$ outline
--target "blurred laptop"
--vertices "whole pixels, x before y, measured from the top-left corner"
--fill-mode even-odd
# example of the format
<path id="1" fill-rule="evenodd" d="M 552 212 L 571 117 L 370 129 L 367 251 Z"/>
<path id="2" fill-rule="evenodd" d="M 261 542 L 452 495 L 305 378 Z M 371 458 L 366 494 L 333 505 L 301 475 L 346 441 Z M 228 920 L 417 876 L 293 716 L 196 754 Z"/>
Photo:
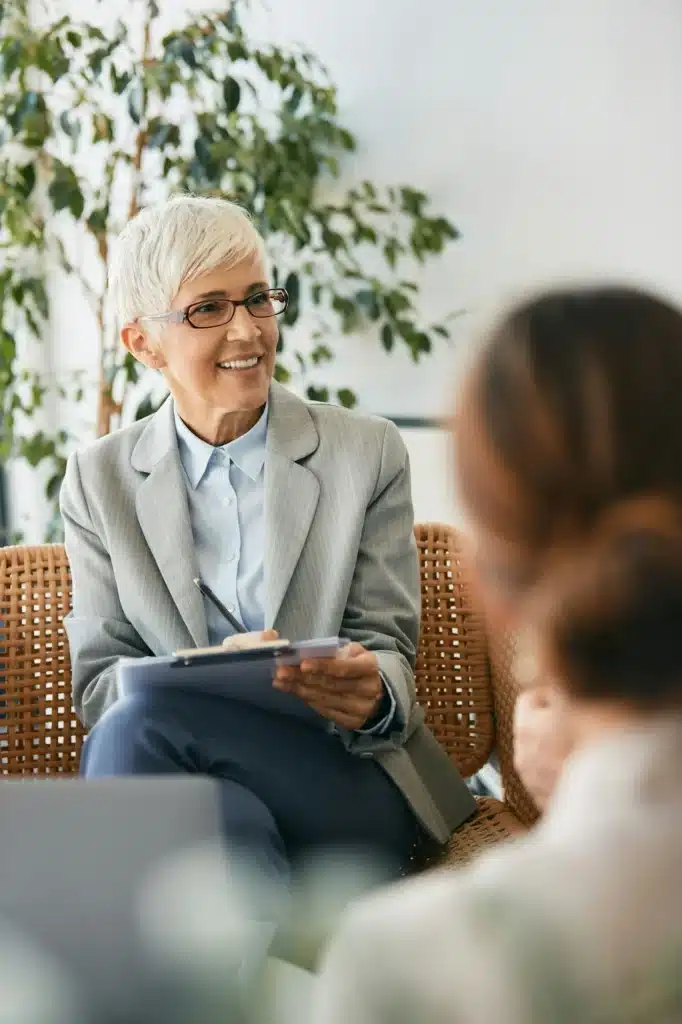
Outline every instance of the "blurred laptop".
<path id="1" fill-rule="evenodd" d="M 166 863 L 177 863 L 182 854 L 204 846 L 223 858 L 217 784 L 207 778 L 171 776 L 151 778 L 84 780 L 3 780 L 0 785 L 0 928 L 6 946 L 8 933 L 17 935 L 17 949 L 28 940 L 73 981 L 79 998 L 85 1000 L 85 1020 L 105 1024 L 142 1020 L 170 1022 L 197 1019 L 182 1002 L 188 993 L 181 989 L 179 976 L 151 948 L 149 934 L 142 922 L 145 892 Z M 173 899 L 168 905 L 169 921 L 173 921 Z"/>

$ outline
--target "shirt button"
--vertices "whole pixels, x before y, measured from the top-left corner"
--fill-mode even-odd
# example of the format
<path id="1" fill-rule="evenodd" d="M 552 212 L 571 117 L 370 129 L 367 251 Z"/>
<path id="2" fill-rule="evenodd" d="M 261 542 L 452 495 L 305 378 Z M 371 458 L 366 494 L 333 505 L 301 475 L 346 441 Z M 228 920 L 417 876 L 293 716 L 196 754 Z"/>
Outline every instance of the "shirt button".
<path id="1" fill-rule="evenodd" d="M 233 498 L 231 496 L 227 496 L 229 497 L 224 498 L 223 502 L 225 506 L 229 506 L 233 503 Z"/>
<path id="2" fill-rule="evenodd" d="M 234 561 L 236 556 L 234 553 L 229 553 L 231 554 L 228 554 L 225 560 L 228 564 L 233 562 Z"/>
<path id="3" fill-rule="evenodd" d="M 227 609 L 231 614 L 235 613 L 236 609 L 234 604 L 227 604 Z"/>

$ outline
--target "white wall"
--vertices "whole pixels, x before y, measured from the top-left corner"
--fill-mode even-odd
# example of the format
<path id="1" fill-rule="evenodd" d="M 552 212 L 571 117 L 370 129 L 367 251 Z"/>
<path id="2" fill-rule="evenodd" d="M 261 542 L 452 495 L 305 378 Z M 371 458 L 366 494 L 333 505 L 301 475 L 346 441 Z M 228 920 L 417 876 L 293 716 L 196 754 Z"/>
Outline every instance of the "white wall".
<path id="1" fill-rule="evenodd" d="M 460 360 L 492 308 L 516 290 L 569 276 L 626 276 L 652 283 L 682 301 L 682 205 L 678 196 L 682 176 L 682 4 L 677 0 L 401 0 L 352 0 L 324 5 L 315 0 L 270 0 L 270 11 L 258 8 L 258 34 L 278 41 L 300 40 L 319 54 L 339 86 L 343 117 L 359 138 L 360 151 L 349 170 L 353 176 L 408 183 L 424 188 L 463 231 L 463 239 L 423 277 L 425 306 L 435 316 L 462 306 L 469 312 L 457 324 L 456 343 L 416 368 L 402 352 L 388 358 L 364 339 L 341 339 L 331 377 L 358 390 L 363 408 L 394 415 L 435 415 L 449 403 Z M 436 433 L 408 436 L 415 458 L 415 497 L 419 519 L 456 517 L 440 466 L 443 439 Z M 63 295 L 54 332 L 55 360 L 64 363 L 90 347 L 87 322 L 72 316 L 71 302 Z M 80 0 L 79 11 L 102 9 L 94 0 Z M 166 0 L 169 13 L 185 5 Z"/>
<path id="2" fill-rule="evenodd" d="M 447 434 L 438 429 L 406 429 L 401 430 L 410 456 L 413 498 L 415 518 L 417 522 L 433 521 L 448 522 L 459 522 L 451 471 L 451 442 Z"/>
<path id="3" fill-rule="evenodd" d="M 425 299 L 438 312 L 452 305 L 465 307 L 472 315 L 461 322 L 457 340 L 464 345 L 482 316 L 508 292 L 567 275 L 633 275 L 649 280 L 682 298 L 682 205 L 679 194 L 682 177 L 682 4 L 677 0 L 394 0 L 347 0 L 342 4 L 317 5 L 310 0 L 273 0 L 271 21 L 282 34 L 302 38 L 319 53 L 339 83 L 344 113 L 363 144 L 359 170 L 380 180 L 403 179 L 424 187 L 461 228 L 464 236 L 443 263 L 426 276 Z M 447 351 L 415 372 L 406 360 L 385 361 L 348 346 L 357 361 L 338 359 L 339 372 L 353 377 L 366 403 L 385 412 L 431 414 L 448 396 L 452 376 Z"/>

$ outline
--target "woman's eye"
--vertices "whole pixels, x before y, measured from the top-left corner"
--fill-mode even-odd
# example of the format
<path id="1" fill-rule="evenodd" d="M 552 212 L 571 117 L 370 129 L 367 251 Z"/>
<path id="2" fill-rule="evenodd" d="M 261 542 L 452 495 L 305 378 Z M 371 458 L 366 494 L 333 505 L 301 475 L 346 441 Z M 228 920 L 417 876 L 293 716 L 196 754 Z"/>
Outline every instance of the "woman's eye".
<path id="1" fill-rule="evenodd" d="M 249 299 L 249 305 L 253 306 L 264 305 L 270 301 L 270 297 L 268 293 L 263 292 L 252 295 Z"/>
<path id="2" fill-rule="evenodd" d="M 192 312 L 195 314 L 209 314 L 217 312 L 220 309 L 222 309 L 223 304 L 215 301 L 208 301 L 195 307 Z"/>

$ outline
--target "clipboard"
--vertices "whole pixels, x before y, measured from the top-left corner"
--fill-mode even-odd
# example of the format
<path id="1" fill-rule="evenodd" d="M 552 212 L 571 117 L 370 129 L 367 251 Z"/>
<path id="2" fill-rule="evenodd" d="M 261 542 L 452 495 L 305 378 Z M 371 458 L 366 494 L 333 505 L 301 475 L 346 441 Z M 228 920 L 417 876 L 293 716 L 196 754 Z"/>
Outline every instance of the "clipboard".
<path id="1" fill-rule="evenodd" d="M 119 659 L 116 669 L 118 689 L 121 696 L 135 695 L 153 686 L 222 695 L 227 699 L 245 701 L 273 713 L 292 715 L 320 728 L 328 729 L 328 721 L 294 695 L 277 690 L 272 685 L 276 667 L 281 664 L 297 665 L 307 658 L 323 659 L 341 656 L 349 641 L 337 637 L 313 639 L 297 643 L 279 642 L 240 651 L 221 648 L 182 651 L 168 656 Z"/>

